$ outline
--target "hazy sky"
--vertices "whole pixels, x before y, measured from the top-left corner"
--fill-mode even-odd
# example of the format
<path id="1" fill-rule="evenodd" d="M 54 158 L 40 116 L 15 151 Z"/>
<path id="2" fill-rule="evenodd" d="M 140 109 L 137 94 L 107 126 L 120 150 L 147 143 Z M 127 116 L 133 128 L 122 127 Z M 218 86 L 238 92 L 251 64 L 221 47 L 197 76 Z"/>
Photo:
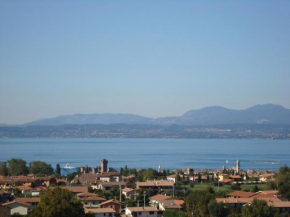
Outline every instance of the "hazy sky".
<path id="1" fill-rule="evenodd" d="M 157 0 L 135 1 L 97 1 L 93 0 L 81 1 L 70 0 L 40 1 L 8 1 L 0 0 L 0 123 L 19 124 L 37 119 L 77 113 L 132 113 L 151 117 L 174 116 L 180 115 L 191 109 L 197 109 L 207 106 L 218 105 L 235 109 L 243 109 L 257 104 L 274 103 L 290 108 L 290 1 L 245 0 L 241 1 L 183 1 Z"/>

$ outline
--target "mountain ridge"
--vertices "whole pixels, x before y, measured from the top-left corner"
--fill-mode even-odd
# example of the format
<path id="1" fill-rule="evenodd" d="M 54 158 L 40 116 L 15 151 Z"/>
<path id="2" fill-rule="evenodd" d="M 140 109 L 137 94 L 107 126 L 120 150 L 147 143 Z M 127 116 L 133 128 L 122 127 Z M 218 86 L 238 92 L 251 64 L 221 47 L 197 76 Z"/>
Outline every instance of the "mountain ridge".
<path id="1" fill-rule="evenodd" d="M 114 114 L 110 113 L 96 114 L 83 114 L 63 115 L 53 118 L 49 118 L 41 119 L 23 124 L 22 126 L 56 126 L 68 124 L 76 124 L 80 125 L 89 124 L 133 124 L 168 125 L 172 124 L 183 125 L 203 125 L 226 124 L 261 124 L 265 123 L 270 124 L 290 124 L 290 110 L 280 105 L 268 104 L 256 105 L 246 109 L 236 110 L 238 109 L 230 109 L 220 106 L 211 106 L 188 111 L 181 116 L 177 116 L 157 118 L 151 118 L 134 114 L 122 113 L 118 113 Z"/>

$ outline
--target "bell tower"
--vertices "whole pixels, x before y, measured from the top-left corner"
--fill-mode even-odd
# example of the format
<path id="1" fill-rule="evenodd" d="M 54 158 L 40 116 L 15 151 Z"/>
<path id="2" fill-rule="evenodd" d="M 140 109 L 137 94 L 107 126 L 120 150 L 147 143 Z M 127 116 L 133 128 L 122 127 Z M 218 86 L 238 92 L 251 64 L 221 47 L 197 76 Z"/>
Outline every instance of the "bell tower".
<path id="1" fill-rule="evenodd" d="M 101 173 L 106 172 L 107 172 L 107 167 L 108 161 L 106 159 L 102 159 L 101 162 Z"/>

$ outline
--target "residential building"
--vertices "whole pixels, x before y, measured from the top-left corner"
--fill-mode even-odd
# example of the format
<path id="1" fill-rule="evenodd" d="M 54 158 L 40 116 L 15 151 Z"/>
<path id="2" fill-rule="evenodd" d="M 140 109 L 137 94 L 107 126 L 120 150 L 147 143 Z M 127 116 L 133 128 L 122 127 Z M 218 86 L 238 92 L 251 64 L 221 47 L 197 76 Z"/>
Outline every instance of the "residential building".
<path id="1" fill-rule="evenodd" d="M 132 199 L 133 198 L 136 196 L 136 190 L 134 189 L 128 188 L 124 188 L 123 190 L 122 188 L 122 193 L 125 197 L 126 198 Z"/>
<path id="2" fill-rule="evenodd" d="M 173 181 L 165 180 L 155 180 L 151 181 L 141 182 L 136 182 L 136 189 L 153 189 L 151 190 L 157 191 L 162 190 L 160 191 L 167 190 L 173 190 L 175 183 Z"/>
<path id="3" fill-rule="evenodd" d="M 158 213 L 158 210 L 156 208 L 152 207 L 127 207 L 125 210 L 125 215 L 123 216 L 130 217 L 157 217 Z"/>
<path id="4" fill-rule="evenodd" d="M 20 202 L 13 201 L 11 202 L 7 202 L 9 203 L 2 204 L 2 206 L 7 207 L 10 209 L 10 215 L 17 214 L 23 215 L 27 215 L 29 210 L 29 206 L 30 206 L 29 204 Z"/>
<path id="5" fill-rule="evenodd" d="M 25 197 L 23 198 L 16 198 L 15 201 L 18 202 L 22 203 L 29 204 L 29 209 L 33 209 L 34 208 L 39 204 L 40 200 L 40 198 L 38 197 Z"/>
<path id="6" fill-rule="evenodd" d="M 260 175 L 259 180 L 262 182 L 266 182 L 273 181 L 275 178 L 275 173 L 271 173 L 267 174 L 268 173 Z"/>
<path id="7" fill-rule="evenodd" d="M 119 201 L 115 200 L 111 199 L 113 200 L 109 200 L 101 203 L 100 206 L 102 208 L 111 208 L 117 212 L 117 213 L 121 213 L 121 207 L 122 203 Z"/>
<path id="8" fill-rule="evenodd" d="M 228 197 L 237 198 L 249 198 L 257 194 L 258 193 L 250 192 L 239 191 L 235 191 L 233 192 L 232 192 L 226 195 L 230 196 Z"/>
<path id="9" fill-rule="evenodd" d="M 76 175 L 76 177 L 70 182 L 73 183 L 77 183 L 79 182 L 84 185 L 96 185 L 101 182 L 120 182 L 122 181 L 122 177 L 120 172 L 105 172 L 103 173 L 96 174 L 88 173 L 84 173 L 79 176 L 80 175 Z"/>
<path id="10" fill-rule="evenodd" d="M 99 208 L 91 209 L 85 208 L 85 213 L 88 213 L 95 214 L 94 217 L 114 217 L 116 212 L 113 209 L 109 208 Z"/>
<path id="11" fill-rule="evenodd" d="M 43 186 L 32 188 L 33 187 L 23 186 L 19 186 L 17 187 L 21 192 L 22 194 L 27 195 L 31 195 L 32 197 L 36 196 L 38 197 L 43 190 L 44 192 L 47 188 L 48 187 L 43 187 Z"/>
<path id="12" fill-rule="evenodd" d="M 183 206 L 184 202 L 183 200 L 179 200 L 169 199 L 167 200 L 163 200 L 159 201 L 159 210 L 163 211 L 168 210 L 181 210 L 182 208 L 182 204 Z"/>
<path id="13" fill-rule="evenodd" d="M 126 183 L 124 182 L 100 182 L 98 185 L 94 186 L 91 187 L 94 189 L 100 189 L 104 191 L 110 190 L 111 188 L 115 187 L 119 188 L 121 185 L 121 187 L 125 187 Z"/>
<path id="14" fill-rule="evenodd" d="M 155 195 L 151 197 L 149 197 L 149 205 L 153 207 L 158 208 L 160 201 L 162 201 L 173 198 L 170 196 L 162 195 L 158 194 L 160 195 Z"/>
<path id="15" fill-rule="evenodd" d="M 106 201 L 106 199 L 101 197 L 95 196 L 87 196 L 89 197 L 84 197 L 80 198 L 80 199 L 84 205 L 84 207 L 89 208 L 93 208 L 100 207 L 100 204 L 105 201 Z"/>
<path id="16" fill-rule="evenodd" d="M 76 195 L 80 193 L 84 193 L 88 192 L 88 187 L 86 186 L 65 186 L 60 188 L 68 190 L 70 191 L 74 194 Z"/>

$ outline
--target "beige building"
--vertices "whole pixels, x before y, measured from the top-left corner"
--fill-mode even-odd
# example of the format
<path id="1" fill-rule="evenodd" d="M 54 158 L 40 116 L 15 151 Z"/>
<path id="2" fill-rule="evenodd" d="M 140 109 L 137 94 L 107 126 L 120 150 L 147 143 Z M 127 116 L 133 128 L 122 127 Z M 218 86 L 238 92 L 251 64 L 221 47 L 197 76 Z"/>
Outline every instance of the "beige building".
<path id="1" fill-rule="evenodd" d="M 135 195 L 136 197 L 136 190 L 134 189 L 129 188 L 125 188 L 123 189 L 122 190 L 122 194 L 126 197 L 124 198 L 129 198 L 130 199 L 134 198 Z"/>
<path id="2" fill-rule="evenodd" d="M 159 201 L 159 210 L 163 211 L 168 210 L 180 210 L 182 209 L 182 205 L 184 202 L 183 200 L 179 200 L 169 199 L 167 200 Z"/>
<path id="3" fill-rule="evenodd" d="M 94 186 L 91 187 L 94 189 L 100 189 L 104 191 L 110 190 L 111 188 L 115 187 L 119 188 L 120 186 L 123 187 L 127 184 L 124 182 L 100 182 L 98 185 Z"/>
<path id="4" fill-rule="evenodd" d="M 10 213 L 11 215 L 15 214 L 26 215 L 28 214 L 29 207 L 30 205 L 26 203 L 12 201 L 12 202 L 7 203 L 3 204 L 2 205 L 2 206 L 10 208 Z"/>
<path id="5" fill-rule="evenodd" d="M 155 191 L 162 190 L 160 191 L 167 190 L 173 190 L 175 183 L 173 181 L 165 180 L 154 180 L 152 181 L 140 182 L 136 182 L 136 189 L 151 189 Z"/>
<path id="6" fill-rule="evenodd" d="M 92 208 L 101 207 L 99 206 L 102 202 L 106 201 L 106 199 L 101 197 L 95 196 L 90 196 L 88 197 L 84 197 L 80 198 L 80 199 L 84 205 L 84 207 L 88 208 Z"/>
<path id="7" fill-rule="evenodd" d="M 271 174 L 264 174 L 260 175 L 259 180 L 262 182 L 266 182 L 273 181 L 275 178 L 275 174 L 273 173 L 269 173 Z"/>

